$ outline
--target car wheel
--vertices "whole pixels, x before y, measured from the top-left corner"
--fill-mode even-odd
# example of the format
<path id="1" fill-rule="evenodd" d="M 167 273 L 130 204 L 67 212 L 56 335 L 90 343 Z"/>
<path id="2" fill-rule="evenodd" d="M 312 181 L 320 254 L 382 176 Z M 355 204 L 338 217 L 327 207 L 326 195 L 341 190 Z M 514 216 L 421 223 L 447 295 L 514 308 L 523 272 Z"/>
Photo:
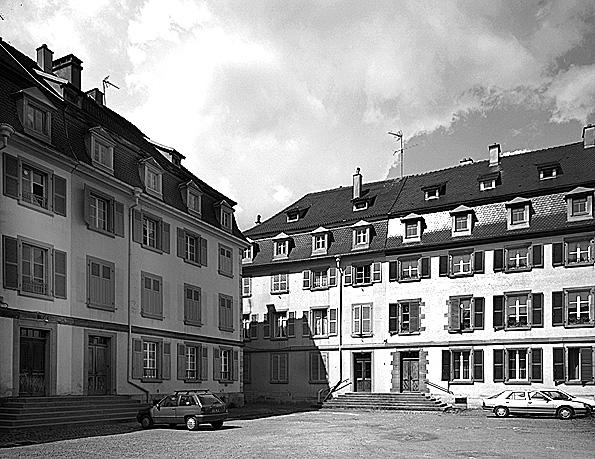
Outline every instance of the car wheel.
<path id="1" fill-rule="evenodd" d="M 221 429 L 223 425 L 223 421 L 215 421 L 217 422 L 212 422 L 211 424 L 214 429 L 217 430 Z"/>
<path id="2" fill-rule="evenodd" d="M 506 417 L 509 415 L 509 411 L 508 408 L 501 406 L 499 406 L 494 409 L 494 413 L 496 417 Z"/>
<path id="3" fill-rule="evenodd" d="M 152 427 L 153 425 L 153 421 L 151 417 L 147 415 L 144 415 L 140 420 L 141 427 L 144 429 L 148 429 Z"/>
<path id="4" fill-rule="evenodd" d="M 558 409 L 557 414 L 558 418 L 566 420 L 566 419 L 570 419 L 574 417 L 574 411 L 571 407 L 563 406 Z"/>
<path id="5" fill-rule="evenodd" d="M 199 427 L 199 423 L 197 419 L 196 418 L 191 416 L 186 419 L 186 425 L 187 429 L 192 431 L 197 429 Z"/>

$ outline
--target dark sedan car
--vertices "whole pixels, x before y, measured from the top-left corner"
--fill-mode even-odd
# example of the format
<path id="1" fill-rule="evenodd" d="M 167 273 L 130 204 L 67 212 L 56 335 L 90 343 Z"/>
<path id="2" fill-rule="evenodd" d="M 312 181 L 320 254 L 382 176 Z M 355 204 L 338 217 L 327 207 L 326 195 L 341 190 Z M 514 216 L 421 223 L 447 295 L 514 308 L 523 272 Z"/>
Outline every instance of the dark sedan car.
<path id="1" fill-rule="evenodd" d="M 207 390 L 184 390 L 168 395 L 159 401 L 156 401 L 153 406 L 141 409 L 137 415 L 137 419 L 143 428 L 149 428 L 157 424 L 165 424 L 170 425 L 185 424 L 188 430 L 196 430 L 200 424 L 211 424 L 214 429 L 220 429 L 227 418 L 228 414 L 227 408 L 224 402 L 212 393 Z"/>

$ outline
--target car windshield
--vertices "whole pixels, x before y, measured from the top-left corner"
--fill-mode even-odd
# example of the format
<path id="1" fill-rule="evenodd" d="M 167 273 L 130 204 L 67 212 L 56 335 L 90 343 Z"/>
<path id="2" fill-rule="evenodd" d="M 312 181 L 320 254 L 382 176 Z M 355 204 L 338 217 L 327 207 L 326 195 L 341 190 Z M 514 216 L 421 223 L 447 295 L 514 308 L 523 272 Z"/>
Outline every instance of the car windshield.
<path id="1" fill-rule="evenodd" d="M 572 399 L 571 397 L 561 392 L 557 391 L 541 391 L 545 394 L 554 400 L 563 400 L 567 401 Z"/>
<path id="2" fill-rule="evenodd" d="M 501 392 L 497 394 L 490 396 L 489 399 L 494 399 L 500 397 L 503 393 L 504 395 L 504 391 L 502 392 Z"/>
<path id="3" fill-rule="evenodd" d="M 220 399 L 219 399 L 215 396 L 211 394 L 202 394 L 198 395 L 201 405 L 206 406 L 208 406 L 222 403 Z"/>

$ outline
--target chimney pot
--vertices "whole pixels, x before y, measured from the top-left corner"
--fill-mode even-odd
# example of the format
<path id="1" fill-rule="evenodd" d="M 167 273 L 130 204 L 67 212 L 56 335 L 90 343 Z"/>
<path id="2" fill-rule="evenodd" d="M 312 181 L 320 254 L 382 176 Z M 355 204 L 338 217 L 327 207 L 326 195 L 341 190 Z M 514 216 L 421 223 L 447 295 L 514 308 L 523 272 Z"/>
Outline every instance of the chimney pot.
<path id="1" fill-rule="evenodd" d="M 51 73 L 52 71 L 53 56 L 53 52 L 48 48 L 46 44 L 42 44 L 36 51 L 36 56 L 37 64 L 43 71 L 47 73 Z"/>
<path id="2" fill-rule="evenodd" d="M 81 87 L 81 83 L 82 61 L 72 54 L 68 55 L 53 61 L 53 72 L 58 76 L 67 80 L 80 91 Z"/>
<path id="3" fill-rule="evenodd" d="M 85 93 L 92 99 L 96 101 L 99 105 L 103 106 L 104 102 L 104 94 L 97 88 L 95 88 Z"/>
<path id="4" fill-rule="evenodd" d="M 261 216 L 259 213 L 256 218 L 256 220 L 255 224 L 259 225 L 260 223 L 261 225 Z"/>
<path id="5" fill-rule="evenodd" d="M 583 128 L 583 138 L 584 148 L 590 148 L 595 147 L 595 125 L 591 124 L 589 124 Z"/>
<path id="6" fill-rule="evenodd" d="M 501 149 L 500 144 L 496 143 L 489 146 L 489 166 L 495 166 L 499 165 L 501 157 Z"/>
<path id="7" fill-rule="evenodd" d="M 468 158 L 462 158 L 460 161 L 460 165 L 474 164 L 472 163 L 474 162 L 473 159 L 470 157 L 466 157 Z"/>
<path id="8" fill-rule="evenodd" d="M 361 197 L 362 183 L 362 176 L 360 172 L 360 168 L 359 167 L 355 169 L 357 170 L 353 176 L 353 199 L 357 199 Z"/>

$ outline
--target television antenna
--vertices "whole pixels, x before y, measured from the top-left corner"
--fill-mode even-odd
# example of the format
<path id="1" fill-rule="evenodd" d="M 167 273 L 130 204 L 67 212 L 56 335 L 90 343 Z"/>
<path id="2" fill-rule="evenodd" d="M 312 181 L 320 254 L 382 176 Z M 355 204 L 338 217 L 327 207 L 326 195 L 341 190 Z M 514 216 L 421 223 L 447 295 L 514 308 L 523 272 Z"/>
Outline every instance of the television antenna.
<path id="1" fill-rule="evenodd" d="M 417 146 L 417 144 L 409 145 L 406 147 L 404 147 L 403 133 L 400 129 L 396 132 L 388 131 L 388 134 L 393 136 L 399 140 L 400 144 L 400 148 L 393 152 L 393 157 L 397 153 L 399 153 L 400 173 L 400 177 L 403 178 L 404 176 L 404 150 Z"/>
<path id="2" fill-rule="evenodd" d="M 106 94 L 106 88 L 111 86 L 117 89 L 121 89 L 118 86 L 107 80 L 109 79 L 109 75 L 102 80 L 104 97 L 104 103 L 105 105 L 107 101 Z"/>

